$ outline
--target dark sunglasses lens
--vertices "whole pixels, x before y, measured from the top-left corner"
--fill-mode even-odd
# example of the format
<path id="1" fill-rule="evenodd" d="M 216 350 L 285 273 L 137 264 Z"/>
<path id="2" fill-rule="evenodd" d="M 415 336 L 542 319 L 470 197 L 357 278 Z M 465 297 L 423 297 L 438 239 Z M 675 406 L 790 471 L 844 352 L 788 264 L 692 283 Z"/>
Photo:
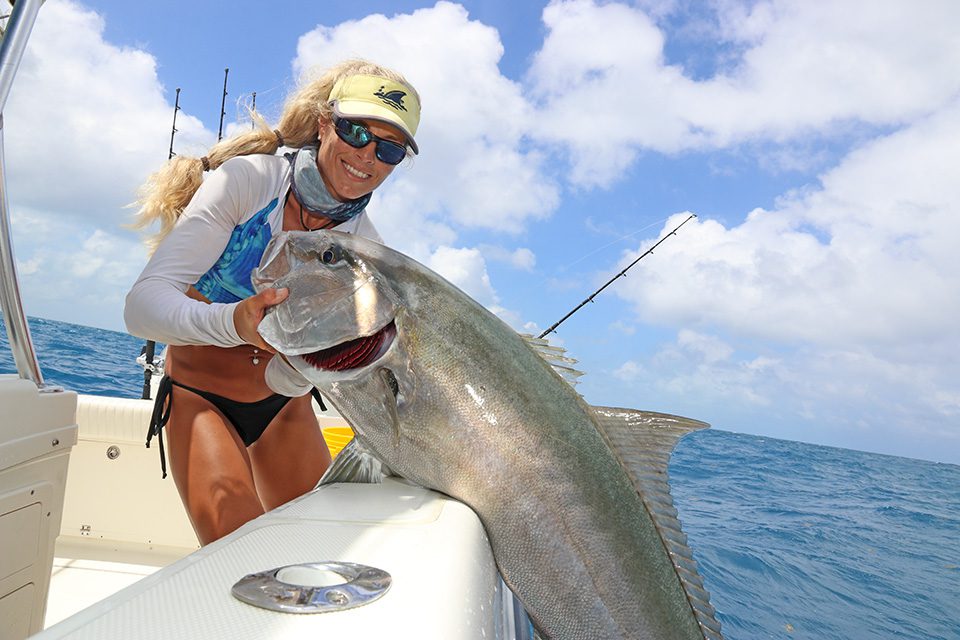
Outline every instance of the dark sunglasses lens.
<path id="1" fill-rule="evenodd" d="M 372 140 L 372 136 L 368 130 L 361 125 L 344 119 L 339 119 L 336 123 L 336 131 L 339 137 L 353 147 L 360 148 L 366 145 Z"/>
<path id="2" fill-rule="evenodd" d="M 341 118 L 335 120 L 335 129 L 339 137 L 348 144 L 356 148 L 362 148 L 374 140 L 378 141 L 375 148 L 376 157 L 384 163 L 394 165 L 398 164 L 406 157 L 406 147 L 397 143 L 377 138 L 367 128 L 360 124 Z"/>
<path id="3" fill-rule="evenodd" d="M 406 157 L 406 151 L 405 147 L 394 142 L 383 140 L 378 140 L 376 147 L 376 155 L 378 159 L 387 164 L 394 165 L 398 164 Z"/>

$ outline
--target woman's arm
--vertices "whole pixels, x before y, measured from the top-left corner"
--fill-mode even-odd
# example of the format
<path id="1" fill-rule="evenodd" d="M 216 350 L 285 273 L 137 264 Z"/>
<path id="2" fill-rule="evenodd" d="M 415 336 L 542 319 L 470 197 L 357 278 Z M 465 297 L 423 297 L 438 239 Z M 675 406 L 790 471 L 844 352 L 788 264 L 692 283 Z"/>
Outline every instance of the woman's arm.
<path id="1" fill-rule="evenodd" d="M 126 297 L 124 316 L 128 331 L 133 335 L 170 344 L 214 345 L 228 347 L 244 344 L 234 325 L 234 311 L 238 304 L 208 303 L 190 298 L 185 293 L 220 258 L 233 230 L 245 214 L 254 210 L 253 193 L 264 180 L 244 158 L 237 158 L 229 161 L 207 176 L 171 232 L 160 244 Z"/>

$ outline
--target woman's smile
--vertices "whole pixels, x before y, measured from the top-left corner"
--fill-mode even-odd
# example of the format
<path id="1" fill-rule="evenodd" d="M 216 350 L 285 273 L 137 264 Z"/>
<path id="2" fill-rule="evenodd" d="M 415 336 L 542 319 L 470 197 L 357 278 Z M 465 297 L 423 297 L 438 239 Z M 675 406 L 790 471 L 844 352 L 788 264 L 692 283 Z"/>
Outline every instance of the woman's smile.
<path id="1" fill-rule="evenodd" d="M 376 158 L 375 146 L 373 142 L 361 148 L 354 148 L 339 138 L 331 122 L 324 122 L 320 128 L 320 145 L 317 156 L 318 167 L 329 192 L 333 197 L 342 202 L 359 198 L 373 191 L 383 183 L 396 166 L 385 163 Z M 372 120 L 367 121 L 359 120 L 376 136 L 405 145 L 405 138 L 398 129 L 390 125 Z"/>

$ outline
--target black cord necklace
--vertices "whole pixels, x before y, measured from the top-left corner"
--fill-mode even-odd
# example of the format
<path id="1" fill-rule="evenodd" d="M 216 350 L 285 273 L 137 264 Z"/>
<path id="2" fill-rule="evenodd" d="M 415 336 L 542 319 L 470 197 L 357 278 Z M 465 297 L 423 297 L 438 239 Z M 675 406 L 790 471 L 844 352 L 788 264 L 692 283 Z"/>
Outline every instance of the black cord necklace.
<path id="1" fill-rule="evenodd" d="M 313 231 L 329 227 L 332 219 L 328 218 L 319 226 L 315 228 L 312 228 L 307 225 L 304 209 L 302 203 L 295 197 L 297 203 L 299 208 L 299 218 L 302 229 L 306 231 Z M 288 191 L 287 198 L 289 198 L 293 190 Z"/>
<path id="2" fill-rule="evenodd" d="M 306 221 L 304 215 L 304 211 L 301 202 L 300 204 L 298 200 L 299 209 L 300 221 L 303 230 L 310 231 L 314 230 L 307 226 Z"/>

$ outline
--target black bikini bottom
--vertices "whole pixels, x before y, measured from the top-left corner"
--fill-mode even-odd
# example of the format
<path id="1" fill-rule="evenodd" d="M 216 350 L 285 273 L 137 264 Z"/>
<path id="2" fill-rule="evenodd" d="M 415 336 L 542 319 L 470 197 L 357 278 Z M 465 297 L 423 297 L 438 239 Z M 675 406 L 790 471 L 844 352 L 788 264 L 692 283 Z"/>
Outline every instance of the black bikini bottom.
<path id="1" fill-rule="evenodd" d="M 156 435 L 159 444 L 162 474 L 166 477 L 166 465 L 162 434 L 163 427 L 168 423 L 172 407 L 172 387 L 176 386 L 189 391 L 208 401 L 226 417 L 247 447 L 256 442 L 273 420 L 292 398 L 277 393 L 256 402 L 240 402 L 206 391 L 180 384 L 165 374 L 160 381 L 145 445 L 150 448 L 151 439 Z M 326 410 L 318 391 L 314 388 L 310 391 L 322 410 Z"/>

